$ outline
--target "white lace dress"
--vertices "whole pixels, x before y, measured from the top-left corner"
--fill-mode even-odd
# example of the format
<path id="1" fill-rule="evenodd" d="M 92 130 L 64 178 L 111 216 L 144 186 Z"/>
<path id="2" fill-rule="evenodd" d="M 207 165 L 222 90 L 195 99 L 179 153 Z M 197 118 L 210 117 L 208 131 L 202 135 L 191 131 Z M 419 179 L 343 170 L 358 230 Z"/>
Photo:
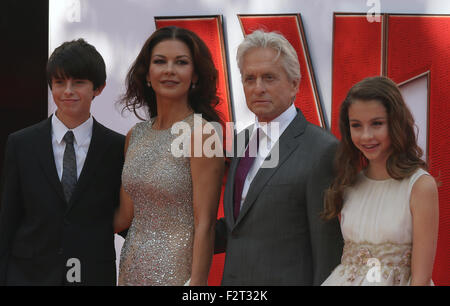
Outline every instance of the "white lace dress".
<path id="1" fill-rule="evenodd" d="M 366 177 L 363 173 L 359 173 L 356 185 L 346 191 L 344 198 L 344 204 L 341 214 L 341 228 L 345 243 L 341 262 L 322 285 L 348 285 L 352 286 L 367 285 L 409 285 L 411 273 L 412 227 L 412 217 L 410 209 L 410 196 L 413 185 L 421 175 L 429 175 L 426 171 L 419 169 L 410 177 L 399 181 L 394 179 L 380 180 L 373 180 Z"/>

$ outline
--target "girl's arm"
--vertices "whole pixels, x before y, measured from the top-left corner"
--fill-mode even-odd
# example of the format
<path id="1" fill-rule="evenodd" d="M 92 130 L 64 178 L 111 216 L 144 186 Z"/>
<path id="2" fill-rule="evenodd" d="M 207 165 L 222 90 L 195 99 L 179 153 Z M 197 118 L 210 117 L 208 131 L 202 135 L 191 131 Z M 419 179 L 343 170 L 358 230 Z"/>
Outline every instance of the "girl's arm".
<path id="1" fill-rule="evenodd" d="M 411 275 L 411 285 L 430 285 L 432 274 L 438 235 L 439 213 L 438 193 L 436 183 L 433 177 L 426 175 L 422 175 L 415 183 L 411 192 L 410 205 L 413 222 L 413 243 L 412 252 Z"/>

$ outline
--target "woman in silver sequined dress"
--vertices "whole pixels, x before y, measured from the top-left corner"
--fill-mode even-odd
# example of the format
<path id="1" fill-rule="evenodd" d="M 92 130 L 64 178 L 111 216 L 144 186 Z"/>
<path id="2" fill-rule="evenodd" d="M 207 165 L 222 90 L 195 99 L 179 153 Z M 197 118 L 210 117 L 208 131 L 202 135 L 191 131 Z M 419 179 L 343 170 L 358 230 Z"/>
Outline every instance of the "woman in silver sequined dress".
<path id="1" fill-rule="evenodd" d="M 213 252 L 215 225 L 225 161 L 221 156 L 208 157 L 191 154 L 198 140 L 202 146 L 207 137 L 195 138 L 195 130 L 183 144 L 190 144 L 191 150 L 184 151 L 186 155 L 180 157 L 172 153 L 172 144 L 181 135 L 172 133 L 174 125 L 179 122 L 190 128 L 201 128 L 211 122 L 222 122 L 214 107 L 219 100 L 216 94 L 217 71 L 214 66 L 209 50 L 197 35 L 190 31 L 176 27 L 165 27 L 154 32 L 147 40 L 127 76 L 127 90 L 122 100 L 126 108 L 132 111 L 140 118 L 136 110 L 143 106 L 148 108 L 151 119 L 135 125 L 127 135 L 125 150 L 126 157 L 122 177 L 121 203 L 115 218 L 115 231 L 122 231 L 130 226 L 120 257 L 119 285 L 183 285 L 189 281 L 191 285 L 206 285 Z"/>

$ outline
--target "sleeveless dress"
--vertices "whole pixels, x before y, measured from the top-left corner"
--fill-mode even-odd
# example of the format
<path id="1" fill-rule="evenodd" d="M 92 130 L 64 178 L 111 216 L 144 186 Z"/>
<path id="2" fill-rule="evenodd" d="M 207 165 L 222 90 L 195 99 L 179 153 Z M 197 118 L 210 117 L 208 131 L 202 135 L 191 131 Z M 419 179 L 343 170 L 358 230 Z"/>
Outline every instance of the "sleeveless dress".
<path id="1" fill-rule="evenodd" d="M 412 227 L 412 216 L 410 210 L 410 196 L 413 185 L 421 175 L 429 175 L 426 171 L 419 169 L 411 176 L 399 181 L 394 179 L 380 180 L 373 180 L 366 177 L 361 171 L 358 175 L 357 183 L 346 191 L 344 195 L 344 204 L 341 214 L 341 229 L 345 243 L 341 262 L 322 285 L 329 285 L 333 286 L 342 285 L 356 286 L 365 285 L 371 286 L 388 285 L 409 285 L 411 273 Z"/>
<path id="2" fill-rule="evenodd" d="M 183 285 L 190 278 L 191 272 L 194 230 L 192 184 L 189 158 L 184 156 L 180 157 L 175 157 L 171 150 L 171 144 L 180 135 L 172 135 L 171 129 L 163 130 L 156 130 L 152 128 L 153 120 L 136 124 L 131 133 L 122 176 L 122 183 L 125 190 L 133 200 L 134 208 L 134 217 L 126 238 L 121 252 L 119 268 L 119 285 Z M 193 125 L 194 114 L 182 120 L 190 126 Z"/>

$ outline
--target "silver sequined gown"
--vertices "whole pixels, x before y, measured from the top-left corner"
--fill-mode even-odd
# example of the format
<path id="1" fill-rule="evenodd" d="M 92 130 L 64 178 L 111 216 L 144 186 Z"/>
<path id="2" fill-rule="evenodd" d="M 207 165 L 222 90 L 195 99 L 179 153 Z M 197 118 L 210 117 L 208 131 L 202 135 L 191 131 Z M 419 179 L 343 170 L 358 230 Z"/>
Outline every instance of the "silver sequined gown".
<path id="1" fill-rule="evenodd" d="M 136 124 L 131 134 L 122 176 L 123 187 L 131 197 L 134 204 L 134 218 L 123 246 L 120 259 L 119 278 L 119 285 L 183 285 L 190 278 L 192 258 L 194 228 L 192 194 L 192 184 L 189 157 L 174 157 L 171 152 L 171 143 L 179 135 L 172 135 L 171 130 L 158 130 L 152 129 L 152 120 Z M 192 126 L 194 116 L 190 115 L 183 121 Z"/>

